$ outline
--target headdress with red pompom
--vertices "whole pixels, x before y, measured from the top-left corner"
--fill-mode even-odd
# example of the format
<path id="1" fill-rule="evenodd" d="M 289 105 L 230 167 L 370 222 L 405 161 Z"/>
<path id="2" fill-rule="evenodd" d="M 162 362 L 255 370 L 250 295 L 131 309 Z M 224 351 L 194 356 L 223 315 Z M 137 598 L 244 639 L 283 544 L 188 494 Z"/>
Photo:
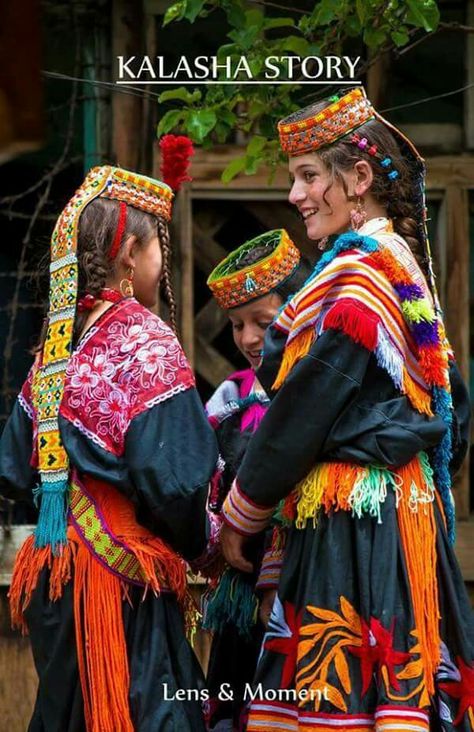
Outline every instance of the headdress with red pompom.
<path id="1" fill-rule="evenodd" d="M 183 183 L 193 179 L 188 175 L 188 171 L 190 164 L 190 159 L 195 153 L 192 141 L 186 136 L 176 136 L 171 134 L 167 134 L 161 138 L 159 145 L 162 155 L 160 170 L 163 180 L 173 191 L 177 192 Z"/>

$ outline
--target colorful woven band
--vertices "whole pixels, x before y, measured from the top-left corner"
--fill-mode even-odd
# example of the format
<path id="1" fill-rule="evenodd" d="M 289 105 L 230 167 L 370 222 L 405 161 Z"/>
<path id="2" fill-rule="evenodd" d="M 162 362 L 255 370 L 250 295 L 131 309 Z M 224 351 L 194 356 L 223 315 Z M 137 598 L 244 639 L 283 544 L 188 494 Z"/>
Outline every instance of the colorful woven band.
<path id="1" fill-rule="evenodd" d="M 290 117 L 278 122 L 278 129 L 282 151 L 294 156 L 311 152 L 334 142 L 341 137 L 356 129 L 369 120 L 376 117 L 376 112 L 367 98 L 363 88 L 359 86 L 325 108 L 315 113 L 311 113 L 311 106 L 308 110 L 308 117 L 294 120 Z"/>
<path id="2" fill-rule="evenodd" d="M 284 229 L 267 232 L 247 242 L 231 253 L 216 267 L 208 278 L 207 283 L 220 307 L 227 309 L 242 305 L 254 299 L 269 293 L 291 275 L 298 265 L 300 258 L 300 253 Z M 241 268 L 239 264 L 247 254 L 257 248 L 269 247 L 269 254 L 255 263 Z"/>
<path id="3" fill-rule="evenodd" d="M 66 543 L 69 461 L 60 437 L 58 419 L 60 405 L 63 394 L 67 364 L 72 350 L 73 329 L 76 311 L 78 282 L 77 244 L 79 219 L 86 206 L 95 198 L 103 197 L 128 203 L 144 211 L 169 219 L 173 194 L 170 188 L 163 183 L 126 171 L 108 166 L 93 168 L 61 214 L 56 224 L 51 240 L 50 295 L 47 331 L 40 362 L 32 388 L 33 399 L 38 417 L 38 450 L 40 482 L 35 495 L 42 498 L 36 533 L 36 545 L 57 547 Z"/>

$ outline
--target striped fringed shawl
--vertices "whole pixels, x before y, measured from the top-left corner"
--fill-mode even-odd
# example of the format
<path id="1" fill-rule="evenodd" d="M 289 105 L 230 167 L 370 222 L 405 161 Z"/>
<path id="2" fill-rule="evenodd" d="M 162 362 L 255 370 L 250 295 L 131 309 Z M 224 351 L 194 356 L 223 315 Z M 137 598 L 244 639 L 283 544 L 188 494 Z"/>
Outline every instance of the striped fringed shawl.
<path id="1" fill-rule="evenodd" d="M 355 341 L 374 353 L 377 362 L 390 376 L 397 389 L 407 397 L 415 409 L 430 416 L 436 413 L 450 426 L 452 421 L 452 403 L 450 391 L 448 353 L 449 349 L 441 316 L 435 312 L 427 287 L 415 282 L 413 277 L 392 253 L 389 246 L 355 232 L 348 232 L 339 237 L 330 251 L 326 252 L 319 261 L 312 275 L 305 285 L 282 310 L 274 323 L 275 327 L 287 335 L 286 343 L 281 366 L 274 384 L 275 389 L 279 388 L 293 367 L 309 350 L 315 339 L 324 331 L 331 328 L 342 331 Z M 449 466 L 452 452 L 450 428 L 440 444 L 435 450 L 433 463 L 437 487 L 442 498 L 450 539 L 454 542 L 454 513 Z"/>

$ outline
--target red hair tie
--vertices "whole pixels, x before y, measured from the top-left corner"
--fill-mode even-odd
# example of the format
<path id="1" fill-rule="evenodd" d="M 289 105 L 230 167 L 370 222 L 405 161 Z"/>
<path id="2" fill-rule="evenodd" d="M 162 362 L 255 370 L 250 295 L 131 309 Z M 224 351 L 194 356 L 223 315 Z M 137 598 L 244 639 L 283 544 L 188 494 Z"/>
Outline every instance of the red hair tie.
<path id="1" fill-rule="evenodd" d="M 116 256 L 120 247 L 121 242 L 125 228 L 126 224 L 127 214 L 127 206 L 124 202 L 120 202 L 119 205 L 120 207 L 118 224 L 113 242 L 109 251 L 109 259 L 113 260 Z"/>

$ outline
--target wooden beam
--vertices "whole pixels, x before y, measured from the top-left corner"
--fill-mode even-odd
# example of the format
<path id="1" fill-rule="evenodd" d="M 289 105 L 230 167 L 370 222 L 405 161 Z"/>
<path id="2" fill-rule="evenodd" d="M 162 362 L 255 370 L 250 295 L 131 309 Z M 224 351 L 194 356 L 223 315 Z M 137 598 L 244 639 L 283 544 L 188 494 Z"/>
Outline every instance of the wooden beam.
<path id="1" fill-rule="evenodd" d="M 219 307 L 212 296 L 203 308 L 202 307 L 195 319 L 195 331 L 197 335 L 210 342 L 225 328 L 229 321 L 226 312 Z"/>
<path id="2" fill-rule="evenodd" d="M 2 2 L 2 19 L 0 25 L 0 164 L 19 154 L 39 148 L 43 141 L 44 132 L 43 105 L 43 85 L 40 73 L 41 65 L 42 27 L 41 9 L 39 0 L 25 0 L 21 2 Z"/>
<path id="3" fill-rule="evenodd" d="M 196 263 L 203 272 L 208 275 L 216 265 L 220 261 L 227 255 L 226 250 L 211 237 L 206 234 L 195 220 L 193 223 L 193 231 L 195 255 Z"/>
<path id="4" fill-rule="evenodd" d="M 119 166 L 132 170 L 138 170 L 140 161 L 140 144 L 137 137 L 142 129 L 143 98 L 137 95 L 119 94 L 112 94 L 112 120 L 113 124 L 112 141 L 112 152 L 116 162 Z M 112 9 L 112 56 L 115 62 L 118 55 L 127 57 L 143 53 L 144 47 L 142 36 L 143 22 L 142 3 L 131 0 L 113 0 Z"/>
<path id="5" fill-rule="evenodd" d="M 179 225 L 179 249 L 180 283 L 178 290 L 179 323 L 180 339 L 186 354 L 192 366 L 194 365 L 194 265 L 193 239 L 192 208 L 190 190 L 188 186 L 183 186 L 177 197 L 177 214 L 175 218 Z"/>
<path id="6" fill-rule="evenodd" d="M 230 161 L 244 153 L 243 147 L 231 145 L 227 146 L 215 146 L 210 150 L 197 149 L 192 161 L 191 174 L 193 178 L 192 188 L 193 196 L 199 198 L 201 193 L 203 197 L 217 190 L 221 196 L 231 199 L 244 195 L 250 199 L 256 199 L 260 196 L 276 196 L 286 200 L 289 188 L 288 173 L 285 165 L 279 168 L 273 181 L 269 181 L 269 171 L 264 169 L 254 176 L 239 175 L 228 185 L 223 184 L 220 177 L 223 170 Z M 451 184 L 467 188 L 474 188 L 474 155 L 435 155 L 426 158 L 427 176 L 427 190 L 442 190 Z"/>
<path id="7" fill-rule="evenodd" d="M 216 387 L 224 381 L 232 372 L 236 370 L 232 363 L 223 357 L 214 347 L 209 344 L 202 338 L 198 336 L 196 338 L 196 362 L 195 366 L 196 370 L 207 382 Z"/>
<path id="8" fill-rule="evenodd" d="M 469 321 L 469 259 L 470 249 L 468 196 L 466 191 L 457 186 L 452 185 L 447 188 L 446 197 L 447 244 L 446 299 L 446 323 L 447 333 L 453 347 L 459 367 L 465 381 L 469 384 L 469 336 L 470 332 Z M 469 515 L 469 461 L 467 458 L 455 482 L 455 495 L 457 511 L 457 516 L 462 519 L 467 519 Z"/>

